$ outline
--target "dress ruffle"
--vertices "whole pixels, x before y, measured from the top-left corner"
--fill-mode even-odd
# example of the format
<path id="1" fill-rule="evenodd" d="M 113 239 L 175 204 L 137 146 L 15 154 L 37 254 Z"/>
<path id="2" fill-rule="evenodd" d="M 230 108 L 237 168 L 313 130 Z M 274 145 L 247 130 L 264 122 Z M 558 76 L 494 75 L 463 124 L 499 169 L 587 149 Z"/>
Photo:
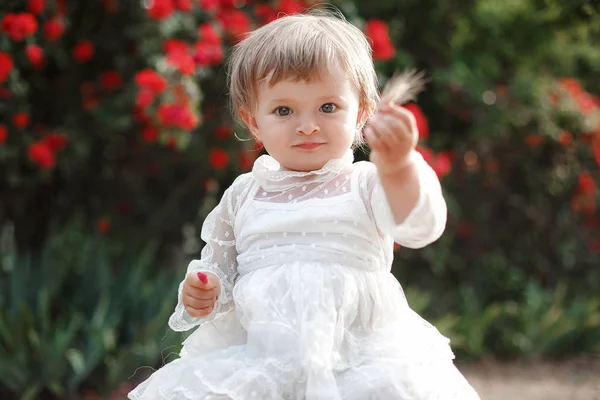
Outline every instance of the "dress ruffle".
<path id="1" fill-rule="evenodd" d="M 391 274 L 379 271 L 366 272 L 340 265 L 294 262 L 284 266 L 264 268 L 241 277 L 234 289 L 235 311 L 214 322 L 201 326 L 186 341 L 180 358 L 163 367 L 130 394 L 130 399 L 203 399 L 326 400 L 401 399 L 405 400 L 450 399 L 477 399 L 466 382 L 457 386 L 457 377 L 463 379 L 452 364 L 453 355 L 446 338 L 409 308 L 398 283 Z M 452 398 L 454 392 L 461 396 Z"/>

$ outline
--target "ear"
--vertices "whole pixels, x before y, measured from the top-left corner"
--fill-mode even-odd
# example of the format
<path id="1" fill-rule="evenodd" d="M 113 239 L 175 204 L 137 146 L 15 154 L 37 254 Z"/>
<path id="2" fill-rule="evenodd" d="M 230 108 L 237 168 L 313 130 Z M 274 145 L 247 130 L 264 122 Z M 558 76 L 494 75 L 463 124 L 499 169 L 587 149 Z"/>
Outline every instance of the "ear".
<path id="1" fill-rule="evenodd" d="M 258 140 L 260 141 L 258 125 L 254 116 L 254 114 L 244 107 L 240 107 L 239 114 L 243 122 L 252 135 Z"/>
<path id="2" fill-rule="evenodd" d="M 373 104 L 364 104 L 366 105 L 361 105 L 359 111 L 357 118 L 356 125 L 357 125 L 357 129 L 362 129 L 366 123 L 367 119 L 368 120 L 375 110 L 375 105 Z"/>

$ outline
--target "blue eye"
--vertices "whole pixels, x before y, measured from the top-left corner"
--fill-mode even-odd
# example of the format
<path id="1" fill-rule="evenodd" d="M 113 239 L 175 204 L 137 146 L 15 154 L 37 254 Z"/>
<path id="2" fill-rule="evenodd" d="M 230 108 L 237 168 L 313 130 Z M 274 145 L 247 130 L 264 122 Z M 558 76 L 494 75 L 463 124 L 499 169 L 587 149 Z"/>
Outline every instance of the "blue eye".
<path id="1" fill-rule="evenodd" d="M 330 113 L 334 112 L 337 108 L 333 103 L 328 103 L 324 104 L 320 107 L 320 111 L 324 112 L 325 113 Z"/>
<path id="2" fill-rule="evenodd" d="M 275 114 L 279 116 L 287 116 L 291 114 L 291 109 L 287 107 L 283 106 L 275 109 Z"/>

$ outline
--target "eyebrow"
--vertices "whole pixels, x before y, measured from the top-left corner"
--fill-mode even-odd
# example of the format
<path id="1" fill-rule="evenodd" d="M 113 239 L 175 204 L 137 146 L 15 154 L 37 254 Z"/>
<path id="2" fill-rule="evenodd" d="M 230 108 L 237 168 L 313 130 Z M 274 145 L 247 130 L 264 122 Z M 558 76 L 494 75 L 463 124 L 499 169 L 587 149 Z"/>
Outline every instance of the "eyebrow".
<path id="1" fill-rule="evenodd" d="M 336 101 L 346 103 L 345 99 L 339 96 L 335 95 L 332 96 L 328 95 L 324 95 L 326 96 L 322 96 L 317 99 L 318 100 L 324 101 L 326 99 L 330 99 Z M 278 103 L 292 103 L 296 102 L 292 99 L 284 98 L 278 98 L 270 101 L 269 104 Z"/>

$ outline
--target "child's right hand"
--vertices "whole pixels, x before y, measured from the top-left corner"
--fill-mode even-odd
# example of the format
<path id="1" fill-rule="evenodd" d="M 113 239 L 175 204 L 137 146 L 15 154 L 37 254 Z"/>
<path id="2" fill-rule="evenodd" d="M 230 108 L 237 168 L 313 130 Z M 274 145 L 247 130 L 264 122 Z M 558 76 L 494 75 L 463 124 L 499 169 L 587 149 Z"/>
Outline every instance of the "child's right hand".
<path id="1" fill-rule="evenodd" d="M 217 300 L 221 290 L 219 278 L 215 274 L 208 272 L 191 272 L 186 275 L 182 291 L 182 302 L 188 315 L 194 318 L 202 317 L 208 315 L 213 311 L 215 302 Z"/>

